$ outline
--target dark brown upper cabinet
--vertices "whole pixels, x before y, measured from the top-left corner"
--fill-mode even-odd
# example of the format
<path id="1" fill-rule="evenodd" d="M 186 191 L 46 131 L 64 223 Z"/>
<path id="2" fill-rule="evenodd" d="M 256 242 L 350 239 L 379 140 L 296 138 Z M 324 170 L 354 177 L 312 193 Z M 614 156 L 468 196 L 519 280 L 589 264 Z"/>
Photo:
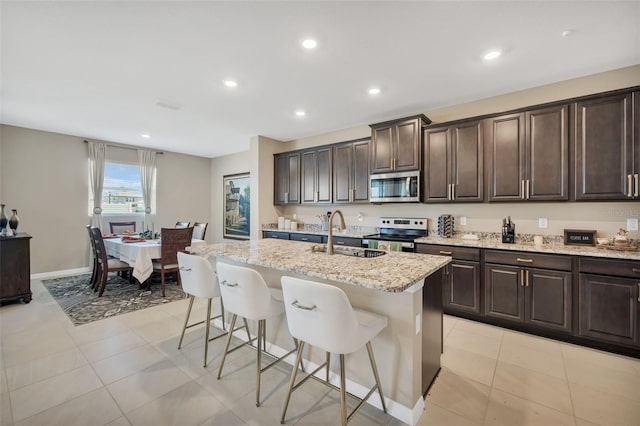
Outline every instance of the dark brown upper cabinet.
<path id="1" fill-rule="evenodd" d="M 368 138 L 367 140 L 344 143 L 333 147 L 333 199 L 334 203 L 358 203 L 369 202 L 369 158 L 370 142 Z"/>
<path id="2" fill-rule="evenodd" d="M 489 201 L 513 201 L 532 200 L 549 201 L 569 199 L 569 183 L 568 104 L 553 106 L 486 119 L 486 135 L 488 157 L 487 161 L 489 197 Z"/>
<path id="3" fill-rule="evenodd" d="M 288 152 L 274 155 L 274 205 L 299 204 L 300 202 L 300 152 Z"/>
<path id="4" fill-rule="evenodd" d="M 424 202 L 478 202 L 483 201 L 483 144 L 482 121 L 473 121 L 453 124 L 441 127 L 424 129 Z"/>
<path id="5" fill-rule="evenodd" d="M 638 111 L 640 92 L 619 94 L 580 101 L 576 102 L 574 107 L 575 125 L 573 142 L 575 155 L 575 200 L 623 200 L 638 199 L 640 191 L 638 179 L 640 171 L 640 135 L 639 124 L 640 116 Z M 632 105 L 635 97 L 636 106 L 634 118 Z M 634 119 L 636 120 L 635 126 L 636 136 L 634 141 L 633 130 Z"/>
<path id="6" fill-rule="evenodd" d="M 422 127 L 431 123 L 427 116 L 421 115 L 370 125 L 372 129 L 371 150 L 371 173 L 379 173 L 420 170 L 421 166 Z"/>
<path id="7" fill-rule="evenodd" d="M 322 148 L 301 152 L 301 159 L 302 164 L 301 173 L 301 203 L 305 204 L 324 203 L 332 203 L 332 152 L 331 147 L 322 147 Z"/>

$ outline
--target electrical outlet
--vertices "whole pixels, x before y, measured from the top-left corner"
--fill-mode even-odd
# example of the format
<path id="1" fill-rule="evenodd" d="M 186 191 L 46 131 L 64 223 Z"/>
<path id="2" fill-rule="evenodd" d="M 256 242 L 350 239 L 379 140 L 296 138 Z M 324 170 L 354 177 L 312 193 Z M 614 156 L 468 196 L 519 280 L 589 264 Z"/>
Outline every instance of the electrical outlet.
<path id="1" fill-rule="evenodd" d="M 628 218 L 626 227 L 627 231 L 638 231 L 638 219 L 636 218 Z"/>
<path id="2" fill-rule="evenodd" d="M 467 224 L 467 217 L 465 216 L 461 216 L 460 219 L 460 225 L 462 226 L 466 226 Z"/>
<path id="3" fill-rule="evenodd" d="M 548 223 L 547 218 L 539 218 L 538 221 L 538 227 L 542 229 L 546 229 L 548 227 Z"/>
<path id="4" fill-rule="evenodd" d="M 359 212 L 357 216 L 357 220 L 360 222 L 363 222 L 364 218 L 364 213 L 360 212 Z"/>

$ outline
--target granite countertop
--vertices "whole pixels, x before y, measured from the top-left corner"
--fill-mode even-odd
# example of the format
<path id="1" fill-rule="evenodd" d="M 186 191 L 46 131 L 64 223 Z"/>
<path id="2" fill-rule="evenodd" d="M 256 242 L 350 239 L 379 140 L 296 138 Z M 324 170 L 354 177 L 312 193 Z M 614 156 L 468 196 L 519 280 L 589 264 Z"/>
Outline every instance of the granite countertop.
<path id="1" fill-rule="evenodd" d="M 312 252 L 313 245 L 305 242 L 287 241 L 272 239 L 261 239 L 240 242 L 215 244 L 195 247 L 193 252 L 208 257 L 219 257 L 238 262 L 292 272 L 323 279 L 389 292 L 402 292 L 452 261 L 450 257 L 398 252 L 391 252 L 375 258 L 364 258 L 334 254 L 330 256 L 322 252 Z"/>
<path id="2" fill-rule="evenodd" d="M 471 247 L 487 249 L 492 249 L 533 252 L 570 255 L 598 257 L 607 258 L 614 258 L 624 260 L 640 260 L 640 251 L 621 251 L 592 247 L 588 247 L 549 243 L 538 245 L 531 243 L 527 243 L 505 244 L 496 239 L 464 240 L 459 237 L 450 238 L 432 237 L 424 237 L 415 240 L 415 243 L 430 244 Z"/>

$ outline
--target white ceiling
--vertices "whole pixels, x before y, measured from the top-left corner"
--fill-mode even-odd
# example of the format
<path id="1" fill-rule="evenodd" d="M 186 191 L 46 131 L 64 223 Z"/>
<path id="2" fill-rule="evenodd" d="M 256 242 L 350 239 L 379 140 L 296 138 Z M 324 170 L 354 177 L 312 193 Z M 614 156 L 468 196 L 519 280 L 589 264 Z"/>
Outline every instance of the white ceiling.
<path id="1" fill-rule="evenodd" d="M 585 1 L 411 2 L 149 2 L 106 1 L 102 2 L 1 2 L 1 123 L 209 157 L 247 150 L 251 136 L 262 135 L 281 140 L 290 140 L 331 131 L 391 119 L 428 110 L 640 63 L 640 2 Z M 493 48 L 502 49 L 504 55 L 490 63 L 481 60 L 484 53 Z M 319 47 L 310 52 L 299 45 L 308 36 L 318 39 Z M 227 78 L 237 79 L 239 86 L 230 90 L 221 82 Z M 376 84 L 383 92 L 374 98 L 366 90 Z M 176 110 L 157 106 L 158 101 L 181 107 Z M 308 114 L 300 119 L 293 113 L 303 108 Z M 573 30 L 569 37 L 561 37 L 563 30 Z"/>

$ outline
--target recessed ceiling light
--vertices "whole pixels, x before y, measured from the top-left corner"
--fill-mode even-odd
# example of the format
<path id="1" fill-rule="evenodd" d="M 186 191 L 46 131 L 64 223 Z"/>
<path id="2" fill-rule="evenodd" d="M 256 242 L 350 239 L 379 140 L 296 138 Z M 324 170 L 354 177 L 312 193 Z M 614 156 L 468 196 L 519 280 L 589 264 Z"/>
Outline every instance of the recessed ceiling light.
<path id="1" fill-rule="evenodd" d="M 371 95 L 378 95 L 381 91 L 380 89 L 376 87 L 371 87 L 373 88 L 368 89 L 368 93 Z"/>
<path id="2" fill-rule="evenodd" d="M 225 86 L 230 87 L 237 87 L 238 83 L 236 81 L 232 80 L 224 80 L 224 82 Z"/>
<path id="3" fill-rule="evenodd" d="M 306 115 L 306 112 L 302 110 L 299 110 L 295 112 L 295 115 L 301 117 Z"/>
<path id="4" fill-rule="evenodd" d="M 494 50 L 489 52 L 484 55 L 484 59 L 487 60 L 492 60 L 498 58 L 501 54 L 502 53 L 498 50 Z"/>
<path id="5" fill-rule="evenodd" d="M 302 46 L 306 48 L 307 49 L 313 49 L 317 47 L 317 41 L 313 39 L 307 39 L 302 42 Z"/>
<path id="6" fill-rule="evenodd" d="M 151 136 L 149 134 L 145 133 L 141 134 L 141 137 L 147 139 L 151 138 Z"/>
<path id="7" fill-rule="evenodd" d="M 564 39 L 565 38 L 572 34 L 573 32 L 573 30 L 569 29 L 566 30 L 561 33 L 561 35 Z"/>

